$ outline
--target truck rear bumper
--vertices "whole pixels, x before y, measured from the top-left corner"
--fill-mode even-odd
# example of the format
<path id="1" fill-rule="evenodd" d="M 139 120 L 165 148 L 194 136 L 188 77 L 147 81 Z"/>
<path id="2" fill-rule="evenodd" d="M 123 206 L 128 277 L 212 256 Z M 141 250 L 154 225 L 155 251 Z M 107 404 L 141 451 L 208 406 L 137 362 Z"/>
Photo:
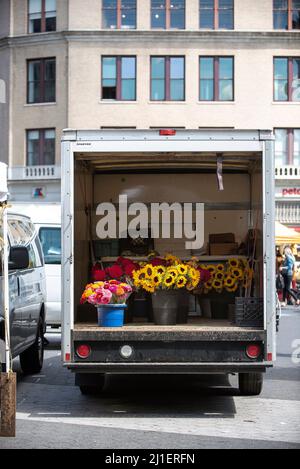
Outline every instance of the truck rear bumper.
<path id="1" fill-rule="evenodd" d="M 238 373 L 261 372 L 265 372 L 267 368 L 272 368 L 273 362 L 234 363 L 186 363 L 64 363 L 64 366 L 74 372 L 87 373 L 105 373 L 128 374 L 158 373 L 165 374 L 217 374 Z"/>

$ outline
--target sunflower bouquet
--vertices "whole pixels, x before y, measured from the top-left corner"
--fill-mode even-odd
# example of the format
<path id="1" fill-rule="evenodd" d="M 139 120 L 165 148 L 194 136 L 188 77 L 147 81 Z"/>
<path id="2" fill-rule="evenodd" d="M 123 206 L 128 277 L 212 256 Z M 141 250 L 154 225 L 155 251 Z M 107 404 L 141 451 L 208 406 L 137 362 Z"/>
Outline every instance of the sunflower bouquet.
<path id="1" fill-rule="evenodd" d="M 203 287 L 204 293 L 208 293 L 211 291 L 216 291 L 220 294 L 224 290 L 231 293 L 236 292 L 240 287 L 245 288 L 249 288 L 252 282 L 254 272 L 248 260 L 232 258 L 228 260 L 228 262 L 224 264 L 201 265 L 200 267 L 209 271 L 211 276 L 209 280 L 204 283 Z"/>
<path id="2" fill-rule="evenodd" d="M 166 256 L 164 264 L 156 265 L 152 265 L 152 263 L 148 263 L 137 270 L 133 271 L 133 281 L 135 288 L 144 290 L 150 293 L 154 293 L 158 290 L 179 290 L 184 289 L 191 291 L 197 287 L 201 279 L 201 275 L 199 270 L 189 264 L 183 263 L 177 258 L 170 258 Z"/>

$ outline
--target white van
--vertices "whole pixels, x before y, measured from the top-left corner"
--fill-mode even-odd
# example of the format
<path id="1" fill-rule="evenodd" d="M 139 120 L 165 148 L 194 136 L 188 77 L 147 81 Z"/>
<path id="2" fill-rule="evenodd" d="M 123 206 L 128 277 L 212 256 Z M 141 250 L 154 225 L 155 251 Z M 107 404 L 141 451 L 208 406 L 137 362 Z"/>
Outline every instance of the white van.
<path id="1" fill-rule="evenodd" d="M 46 317 L 47 327 L 57 328 L 61 326 L 61 208 L 59 204 L 13 204 L 13 208 L 19 212 L 30 216 L 32 221 L 35 225 L 39 236 L 44 256 L 47 294 L 46 299 Z"/>

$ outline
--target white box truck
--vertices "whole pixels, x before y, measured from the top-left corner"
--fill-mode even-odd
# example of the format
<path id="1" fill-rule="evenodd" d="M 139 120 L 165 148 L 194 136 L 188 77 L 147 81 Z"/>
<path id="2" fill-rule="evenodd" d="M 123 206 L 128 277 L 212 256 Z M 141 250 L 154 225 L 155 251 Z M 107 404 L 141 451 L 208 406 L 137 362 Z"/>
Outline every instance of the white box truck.
<path id="1" fill-rule="evenodd" d="M 264 372 L 273 365 L 276 355 L 276 300 L 275 296 L 274 189 L 273 135 L 271 131 L 257 130 L 161 130 L 64 130 L 62 138 L 62 219 L 63 337 L 62 356 L 64 366 L 74 372 L 76 383 L 84 394 L 102 388 L 106 373 L 174 373 L 179 374 L 238 373 L 241 394 L 256 395 L 261 392 Z M 86 284 L 91 283 L 91 270 L 97 244 L 96 226 L 98 221 L 97 205 L 104 202 L 115 203 L 118 208 L 119 195 L 127 195 L 129 203 L 137 202 L 146 204 L 166 202 L 192 203 L 193 208 L 198 201 L 204 204 L 204 235 L 206 244 L 212 233 L 234 233 L 236 242 L 242 247 L 245 239 L 255 232 L 254 251 L 248 254 L 255 266 L 253 285 L 250 294 L 252 303 L 261 305 L 262 323 L 258 326 L 238 324 L 234 321 L 234 305 L 227 305 L 223 316 L 208 314 L 203 307 L 205 297 L 200 295 L 200 306 L 192 307 L 187 325 L 159 326 L 147 321 L 133 320 L 120 328 L 106 328 L 97 326 L 96 309 L 80 306 L 80 298 Z M 226 262 L 232 256 L 221 253 L 210 257 L 209 251 L 188 249 L 184 239 L 164 239 L 154 239 L 152 247 L 161 254 L 170 252 L 188 259 L 196 254 L 201 262 Z M 114 245 L 113 252 L 96 251 L 97 260 L 108 263 L 124 252 L 118 252 L 118 245 Z M 83 345 L 89 352 L 85 357 L 77 352 Z M 228 301 L 220 292 L 218 297 L 219 305 Z"/>

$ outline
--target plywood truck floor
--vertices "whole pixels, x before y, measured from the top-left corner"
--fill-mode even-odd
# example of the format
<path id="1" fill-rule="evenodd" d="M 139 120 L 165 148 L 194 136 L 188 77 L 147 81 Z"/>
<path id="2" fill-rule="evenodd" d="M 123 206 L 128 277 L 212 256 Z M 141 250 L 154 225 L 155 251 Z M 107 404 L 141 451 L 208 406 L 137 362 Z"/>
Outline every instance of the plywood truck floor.
<path id="1" fill-rule="evenodd" d="M 106 328 L 97 326 L 95 323 L 77 323 L 72 333 L 74 341 L 136 341 L 158 341 L 162 342 L 195 341 L 239 341 L 252 342 L 265 340 L 265 333 L 263 330 L 248 328 L 237 327 L 225 320 L 218 320 L 200 319 L 190 319 L 188 324 L 169 326 L 162 326 L 149 323 L 137 323 L 127 324 L 119 328 Z"/>

